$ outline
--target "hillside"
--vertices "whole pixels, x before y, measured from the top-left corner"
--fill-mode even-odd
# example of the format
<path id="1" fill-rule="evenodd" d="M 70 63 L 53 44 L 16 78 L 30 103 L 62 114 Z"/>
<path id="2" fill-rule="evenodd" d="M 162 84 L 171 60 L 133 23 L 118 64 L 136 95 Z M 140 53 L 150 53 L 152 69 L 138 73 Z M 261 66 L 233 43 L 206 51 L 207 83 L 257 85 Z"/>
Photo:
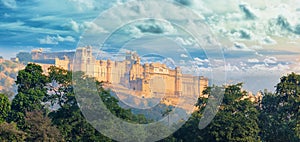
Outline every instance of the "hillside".
<path id="1" fill-rule="evenodd" d="M 3 62 L 0 62 L 0 92 L 6 92 L 6 93 L 10 92 L 12 95 L 16 93 L 16 90 L 15 81 L 18 71 L 24 68 L 25 66 L 22 64 L 13 62 L 8 60 L 4 60 Z"/>

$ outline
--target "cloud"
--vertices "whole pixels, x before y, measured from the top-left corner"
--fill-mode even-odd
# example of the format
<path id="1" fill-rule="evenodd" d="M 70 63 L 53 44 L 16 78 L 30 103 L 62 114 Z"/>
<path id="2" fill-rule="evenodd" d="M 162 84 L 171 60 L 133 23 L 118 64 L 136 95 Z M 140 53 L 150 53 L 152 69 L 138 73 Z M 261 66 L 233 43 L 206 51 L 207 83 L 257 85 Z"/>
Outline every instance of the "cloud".
<path id="1" fill-rule="evenodd" d="M 187 58 L 189 56 L 185 54 L 181 54 L 180 57 L 185 58 Z"/>
<path id="2" fill-rule="evenodd" d="M 280 3 L 273 2 L 246 1 L 247 3 L 231 0 L 225 0 L 221 2 L 221 1 L 215 2 L 216 4 L 212 4 L 213 2 L 202 1 L 202 6 L 210 10 L 205 10 L 197 9 L 199 14 L 203 14 L 207 22 L 215 34 L 228 39 L 233 42 L 244 41 L 251 41 L 252 43 L 257 42 L 261 44 L 268 45 L 272 45 L 277 44 L 278 36 L 279 38 L 295 40 L 300 38 L 300 12 L 295 9 L 300 9 L 299 5 L 294 4 L 291 2 L 285 2 L 281 1 Z M 226 7 L 221 8 L 220 3 L 225 2 Z M 206 11 L 211 11 L 210 14 L 204 12 Z M 296 3 L 296 0 L 292 1 Z M 192 8 L 194 6 L 189 6 Z"/>
<path id="3" fill-rule="evenodd" d="M 284 30 L 291 31 L 292 31 L 292 28 L 289 22 L 286 17 L 282 16 L 284 15 L 279 15 L 276 20 L 276 25 L 277 25 Z"/>
<path id="4" fill-rule="evenodd" d="M 192 62 L 192 63 L 197 65 L 200 66 L 204 65 L 206 62 L 206 64 L 210 62 L 209 61 L 208 59 L 201 59 L 197 57 L 193 59 L 195 60 L 193 61 Z"/>
<path id="5" fill-rule="evenodd" d="M 235 42 L 234 45 L 228 50 L 241 51 L 255 51 L 249 48 L 243 43 Z"/>
<path id="6" fill-rule="evenodd" d="M 300 24 L 297 24 L 295 27 L 294 32 L 295 34 L 300 35 Z"/>
<path id="7" fill-rule="evenodd" d="M 96 10 L 100 10 L 98 12 L 103 9 L 99 9 L 100 7 L 104 9 L 105 8 L 109 7 L 113 1 L 112 2 L 108 1 L 86 0 L 52 0 L 50 1 L 38 1 L 32 2 L 34 9 L 31 10 L 35 10 L 39 12 L 48 13 L 46 12 L 55 13 L 59 13 L 70 14 L 72 16 L 71 14 L 81 13 L 91 13 Z"/>
<path id="8" fill-rule="evenodd" d="M 83 22 L 83 24 L 81 26 L 82 29 L 90 31 L 93 33 L 107 33 L 107 31 L 103 29 L 103 28 L 92 22 Z"/>
<path id="9" fill-rule="evenodd" d="M 265 26 L 267 27 L 266 32 L 269 35 L 271 35 L 279 37 L 285 37 L 292 36 L 294 34 L 293 29 L 293 28 L 290 23 L 286 17 L 282 15 L 278 15 L 278 17 L 269 19 L 269 23 Z"/>
<path id="10" fill-rule="evenodd" d="M 43 39 L 39 39 L 40 44 L 58 44 L 58 42 L 55 38 L 48 36 L 47 37 Z"/>
<path id="11" fill-rule="evenodd" d="M 76 32 L 80 32 L 80 27 L 76 21 L 72 20 L 68 23 L 70 24 L 68 25 L 70 29 L 71 29 Z"/>
<path id="12" fill-rule="evenodd" d="M 163 23 L 154 21 L 150 21 L 146 23 L 140 23 L 135 25 L 136 29 L 137 27 L 141 33 L 151 33 L 156 34 L 171 33 L 175 31 L 176 31 L 174 27 L 170 24 L 172 23 Z"/>
<path id="13" fill-rule="evenodd" d="M 275 57 L 268 57 L 264 59 L 264 63 L 267 65 L 272 64 L 276 64 L 277 62 L 277 58 Z"/>
<path id="14" fill-rule="evenodd" d="M 241 11 L 245 14 L 246 19 L 248 19 L 253 20 L 258 18 L 253 9 L 247 4 L 240 4 L 239 7 Z"/>
<path id="15" fill-rule="evenodd" d="M 8 8 L 14 9 L 17 8 L 17 4 L 15 0 L 1 0 L 1 3 Z"/>
<path id="16" fill-rule="evenodd" d="M 60 43 L 58 42 L 75 42 L 75 39 L 71 36 L 61 37 L 60 35 L 52 36 L 47 35 L 45 38 L 41 39 L 39 39 L 39 43 L 42 44 L 54 44 L 56 45 Z"/>
<path id="17" fill-rule="evenodd" d="M 132 36 L 138 38 L 146 34 L 163 35 L 169 35 L 176 34 L 177 32 L 177 31 L 170 22 L 163 21 L 165 22 L 154 20 L 147 20 L 145 21 L 137 22 L 126 26 L 125 28 L 124 26 L 124 31 L 122 32 L 128 33 Z M 187 41 L 182 40 L 183 42 L 183 43 Z M 187 44 L 186 42 L 185 44 Z"/>
<path id="18" fill-rule="evenodd" d="M 183 5 L 190 6 L 191 6 L 192 2 L 192 0 L 173 0 Z"/>
<path id="19" fill-rule="evenodd" d="M 239 32 L 240 34 L 240 38 L 243 39 L 250 39 L 248 40 L 252 39 L 253 33 L 250 31 L 245 29 L 241 29 Z"/>
<path id="20" fill-rule="evenodd" d="M 7 30 L 5 31 L 16 32 L 24 32 L 24 34 L 29 33 L 31 33 L 30 34 L 32 38 L 32 34 L 36 35 L 37 34 L 54 34 L 52 33 L 61 34 L 71 34 L 68 32 L 56 29 L 51 28 L 35 27 L 29 25 L 22 21 L 15 21 L 17 22 L 5 23 L 0 22 L 0 30 L 3 29 Z M 15 40 L 19 40 L 21 39 L 17 39 Z"/>
<path id="21" fill-rule="evenodd" d="M 195 41 L 194 40 L 190 38 L 191 39 L 186 39 L 179 37 L 178 37 L 174 40 L 180 43 L 181 44 L 186 46 L 187 45 L 194 45 L 195 43 Z"/>
<path id="22" fill-rule="evenodd" d="M 248 62 L 251 63 L 259 63 L 259 60 L 254 58 L 252 59 L 248 59 Z"/>
<path id="23" fill-rule="evenodd" d="M 94 9 L 95 7 L 95 1 L 93 0 L 70 0 L 68 1 L 72 2 L 79 11 L 84 11 L 88 9 Z"/>
<path id="24" fill-rule="evenodd" d="M 205 63 L 209 62 L 209 60 L 207 59 L 201 59 L 197 57 L 193 59 L 196 60 L 194 61 Z"/>
<path id="25" fill-rule="evenodd" d="M 106 29 L 105 31 L 104 29 L 93 22 L 90 22 L 86 21 L 81 24 L 80 24 L 73 20 L 71 20 L 68 24 L 64 24 L 63 27 L 66 27 L 68 29 L 76 32 L 79 33 L 83 32 L 87 30 L 90 32 L 88 33 L 107 33 Z"/>
<path id="26" fill-rule="evenodd" d="M 288 65 L 278 64 L 274 66 L 270 66 L 263 64 L 257 64 L 255 65 L 250 68 L 249 67 L 249 72 L 252 71 L 250 72 L 264 71 L 264 73 L 268 73 L 268 72 L 270 73 L 274 71 L 279 72 L 286 72 L 291 68 Z"/>
<path id="27" fill-rule="evenodd" d="M 254 36 L 254 34 L 249 30 L 242 28 L 238 30 L 236 30 L 234 29 L 229 32 L 231 33 L 228 33 L 228 35 L 233 41 L 240 40 L 252 40 Z"/>
<path id="28" fill-rule="evenodd" d="M 176 62 L 171 58 L 166 58 L 162 60 L 161 63 L 166 65 L 166 66 L 174 69 L 176 66 Z"/>
<path id="29" fill-rule="evenodd" d="M 268 36 L 264 38 L 263 38 L 261 42 L 261 44 L 272 45 L 277 44 L 277 41 Z"/>
<path id="30" fill-rule="evenodd" d="M 228 64 L 225 66 L 227 72 L 228 71 L 240 71 L 240 68 L 234 65 Z"/>

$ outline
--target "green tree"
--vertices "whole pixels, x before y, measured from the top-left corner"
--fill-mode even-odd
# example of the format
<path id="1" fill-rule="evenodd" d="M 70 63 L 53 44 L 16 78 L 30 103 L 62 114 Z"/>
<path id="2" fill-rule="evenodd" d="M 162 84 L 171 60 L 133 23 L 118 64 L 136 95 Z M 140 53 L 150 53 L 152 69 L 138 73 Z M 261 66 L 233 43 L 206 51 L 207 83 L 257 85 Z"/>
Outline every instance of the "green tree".
<path id="1" fill-rule="evenodd" d="M 202 116 L 202 112 L 207 103 L 207 98 L 199 98 L 198 103 L 196 104 L 199 108 L 199 110 L 193 113 L 188 122 L 178 131 L 174 135 L 177 139 L 185 141 L 246 141 L 244 142 L 253 141 L 260 141 L 259 133 L 258 120 L 258 115 L 259 113 L 254 104 L 248 100 L 241 100 L 242 96 L 246 95 L 247 92 L 241 90 L 243 84 L 239 83 L 239 84 L 227 86 L 225 90 L 224 100 L 218 112 L 215 117 L 209 125 L 205 128 L 201 130 L 197 127 Z M 219 90 L 223 88 L 215 86 L 213 87 L 209 87 L 204 90 L 204 94 L 207 94 L 211 95 L 211 90 Z"/>
<path id="2" fill-rule="evenodd" d="M 26 93 L 31 90 L 29 89 L 39 90 L 43 92 L 45 94 L 47 89 L 45 87 L 48 82 L 47 78 L 48 77 L 44 75 L 41 66 L 34 64 L 31 63 L 27 65 L 24 70 L 19 70 L 17 78 L 16 83 L 18 86 L 18 92 Z"/>
<path id="3" fill-rule="evenodd" d="M 44 75 L 41 66 L 34 64 L 28 64 L 24 70 L 20 70 L 17 77 L 16 83 L 18 87 L 18 93 L 13 100 L 11 108 L 12 110 L 9 118 L 10 120 L 18 123 L 18 127 L 24 129 L 25 118 L 26 112 L 28 112 L 36 110 L 43 110 L 43 100 L 45 96 L 47 93 L 46 85 L 48 82 L 47 76 Z"/>
<path id="4" fill-rule="evenodd" d="M 47 95 L 46 98 L 47 101 L 51 102 L 52 105 L 58 104 L 59 108 L 56 110 L 51 112 L 49 115 L 53 122 L 58 128 L 66 141 L 112 141 L 112 140 L 104 136 L 95 129 L 88 123 L 83 115 L 80 110 L 77 103 L 73 89 L 72 78 L 73 73 L 60 68 L 54 67 L 49 67 L 49 78 L 51 83 L 49 85 L 49 91 L 53 93 Z M 98 87 L 99 95 L 104 102 L 107 108 L 115 115 L 120 118 L 133 122 L 147 122 L 145 118 L 139 115 L 137 116 L 132 114 L 130 110 L 122 109 L 118 104 L 118 100 L 110 95 L 110 91 L 103 88 L 101 82 L 96 82 Z M 79 76 L 81 83 L 85 83 L 90 81 L 95 83 L 95 79 L 87 76 L 82 72 L 75 72 L 74 75 Z M 82 90 L 85 95 L 89 95 L 91 88 L 82 88 Z M 79 82 L 75 82 L 78 87 L 81 87 Z"/>
<path id="5" fill-rule="evenodd" d="M 6 95 L 10 99 L 16 94 L 13 92 L 7 89 L 1 90 L 1 93 Z M 0 81 L 1 82 L 1 81 Z M 1 83 L 0 84 L 1 84 Z"/>
<path id="6" fill-rule="evenodd" d="M 7 118 L 9 113 L 10 113 L 11 105 L 10 107 L 10 102 L 7 96 L 3 94 L 0 94 L 0 113 L 1 111 L 0 116 L 0 124 L 5 121 L 6 121 Z"/>
<path id="7" fill-rule="evenodd" d="M 53 124 L 55 124 L 58 128 L 66 141 L 112 141 L 106 137 L 101 134 L 90 125 L 82 114 L 79 108 L 73 90 L 72 81 L 72 76 L 71 72 L 65 70 L 60 68 L 55 67 L 51 67 L 50 70 L 49 75 L 52 83 L 49 89 L 55 93 L 50 94 L 46 97 L 48 102 L 49 100 L 53 104 L 59 104 L 60 107 L 56 110 L 50 113 L 49 115 L 52 120 Z M 84 76 L 83 72 L 78 72 L 79 75 Z"/>
<path id="8" fill-rule="evenodd" d="M 264 141 L 300 141 L 300 133 L 299 129 L 300 125 L 300 115 L 299 111 L 300 101 L 300 75 L 294 74 L 296 73 L 292 73 L 285 76 L 281 77 L 280 82 L 276 86 L 276 91 L 274 94 L 265 92 L 264 95 L 261 106 L 261 111 L 260 118 L 261 122 L 260 125 L 262 132 L 262 136 Z"/>
<path id="9" fill-rule="evenodd" d="M 73 93 L 72 78 L 72 72 L 58 67 L 52 66 L 48 69 L 49 71 L 49 76 L 50 82 L 47 87 L 49 92 L 53 92 L 47 94 L 44 101 L 49 102 L 47 101 L 51 102 L 51 106 L 52 105 L 58 104 L 61 108 L 65 103 L 71 102 L 75 102 Z"/>
<path id="10" fill-rule="evenodd" d="M 0 141 L 3 142 L 16 142 L 25 141 L 26 137 L 26 133 L 22 131 L 18 130 L 17 125 L 14 123 L 9 123 L 5 122 L 1 124 L 0 125 Z"/>
<path id="11" fill-rule="evenodd" d="M 26 141 L 48 141 L 50 142 L 63 141 L 62 137 L 59 130 L 54 126 L 52 126 L 51 121 L 48 116 L 44 116 L 43 112 L 39 111 L 34 111 L 32 112 L 28 112 L 27 111 L 25 120 L 26 124 L 25 124 L 28 129 L 25 130 L 25 131 L 28 135 L 26 139 Z"/>

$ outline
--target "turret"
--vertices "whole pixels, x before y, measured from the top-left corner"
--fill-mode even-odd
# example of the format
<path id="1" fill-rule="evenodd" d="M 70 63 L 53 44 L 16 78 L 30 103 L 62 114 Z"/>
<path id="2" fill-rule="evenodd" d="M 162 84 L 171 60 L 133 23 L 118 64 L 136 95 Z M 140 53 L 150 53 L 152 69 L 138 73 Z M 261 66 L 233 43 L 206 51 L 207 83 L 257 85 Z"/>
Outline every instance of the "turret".
<path id="1" fill-rule="evenodd" d="M 103 66 L 104 65 L 104 61 L 102 60 L 100 60 L 100 66 Z"/>
<path id="2" fill-rule="evenodd" d="M 146 79 L 150 79 L 150 65 L 147 63 L 145 63 L 144 66 L 144 78 Z"/>
<path id="3" fill-rule="evenodd" d="M 178 67 L 176 67 L 175 70 L 176 74 L 175 72 L 175 96 L 181 96 L 182 92 L 182 76 L 181 69 Z"/>
<path id="4" fill-rule="evenodd" d="M 111 81 L 112 71 L 112 61 L 108 59 L 107 62 L 107 82 L 111 83 L 112 79 Z"/>
<path id="5" fill-rule="evenodd" d="M 140 57 L 137 57 L 136 64 L 140 64 L 141 57 L 140 59 Z"/>

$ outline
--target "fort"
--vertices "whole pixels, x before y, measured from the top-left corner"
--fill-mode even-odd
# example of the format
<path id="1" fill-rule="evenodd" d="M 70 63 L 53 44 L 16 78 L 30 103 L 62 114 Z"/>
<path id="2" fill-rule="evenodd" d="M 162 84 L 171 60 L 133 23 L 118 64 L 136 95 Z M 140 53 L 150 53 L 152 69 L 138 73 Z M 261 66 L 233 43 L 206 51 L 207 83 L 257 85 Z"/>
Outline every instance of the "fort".
<path id="1" fill-rule="evenodd" d="M 74 63 L 74 71 L 84 71 L 88 75 L 95 77 L 99 81 L 105 82 L 111 84 L 117 90 L 123 89 L 120 87 L 124 87 L 134 91 L 138 96 L 147 97 L 145 98 L 151 97 L 155 94 L 163 94 L 169 97 L 178 97 L 182 96 L 189 97 L 198 97 L 203 96 L 202 92 L 208 85 L 208 79 L 204 77 L 200 76 L 195 76 L 181 73 L 180 67 L 176 67 L 175 69 L 168 68 L 165 64 L 157 63 L 146 63 L 142 64 L 141 59 L 136 53 L 132 52 L 127 52 L 124 61 L 100 60 L 96 60 L 92 54 L 92 47 L 87 47 L 85 48 L 78 48 L 75 55 L 76 59 Z"/>
<path id="2" fill-rule="evenodd" d="M 198 97 L 203 96 L 202 92 L 208 85 L 208 79 L 202 76 L 195 76 L 188 74 L 182 74 L 180 67 L 173 69 L 170 68 L 165 65 L 158 62 L 141 64 L 141 58 L 134 52 L 127 52 L 124 60 L 120 61 L 104 60 L 98 60 L 93 56 L 92 47 L 84 47 L 82 48 L 78 48 L 75 53 L 68 53 L 68 55 L 75 55 L 74 65 L 70 58 L 73 58 L 62 53 L 58 54 L 45 54 L 38 50 L 35 50 L 31 53 L 37 64 L 41 65 L 45 73 L 47 73 L 49 67 L 53 65 L 67 70 L 82 71 L 88 75 L 94 77 L 99 81 L 102 82 L 118 91 L 128 89 L 136 95 L 145 98 L 150 98 L 156 95 L 163 94 L 171 98 L 177 98 L 181 96 L 190 97 Z"/>

